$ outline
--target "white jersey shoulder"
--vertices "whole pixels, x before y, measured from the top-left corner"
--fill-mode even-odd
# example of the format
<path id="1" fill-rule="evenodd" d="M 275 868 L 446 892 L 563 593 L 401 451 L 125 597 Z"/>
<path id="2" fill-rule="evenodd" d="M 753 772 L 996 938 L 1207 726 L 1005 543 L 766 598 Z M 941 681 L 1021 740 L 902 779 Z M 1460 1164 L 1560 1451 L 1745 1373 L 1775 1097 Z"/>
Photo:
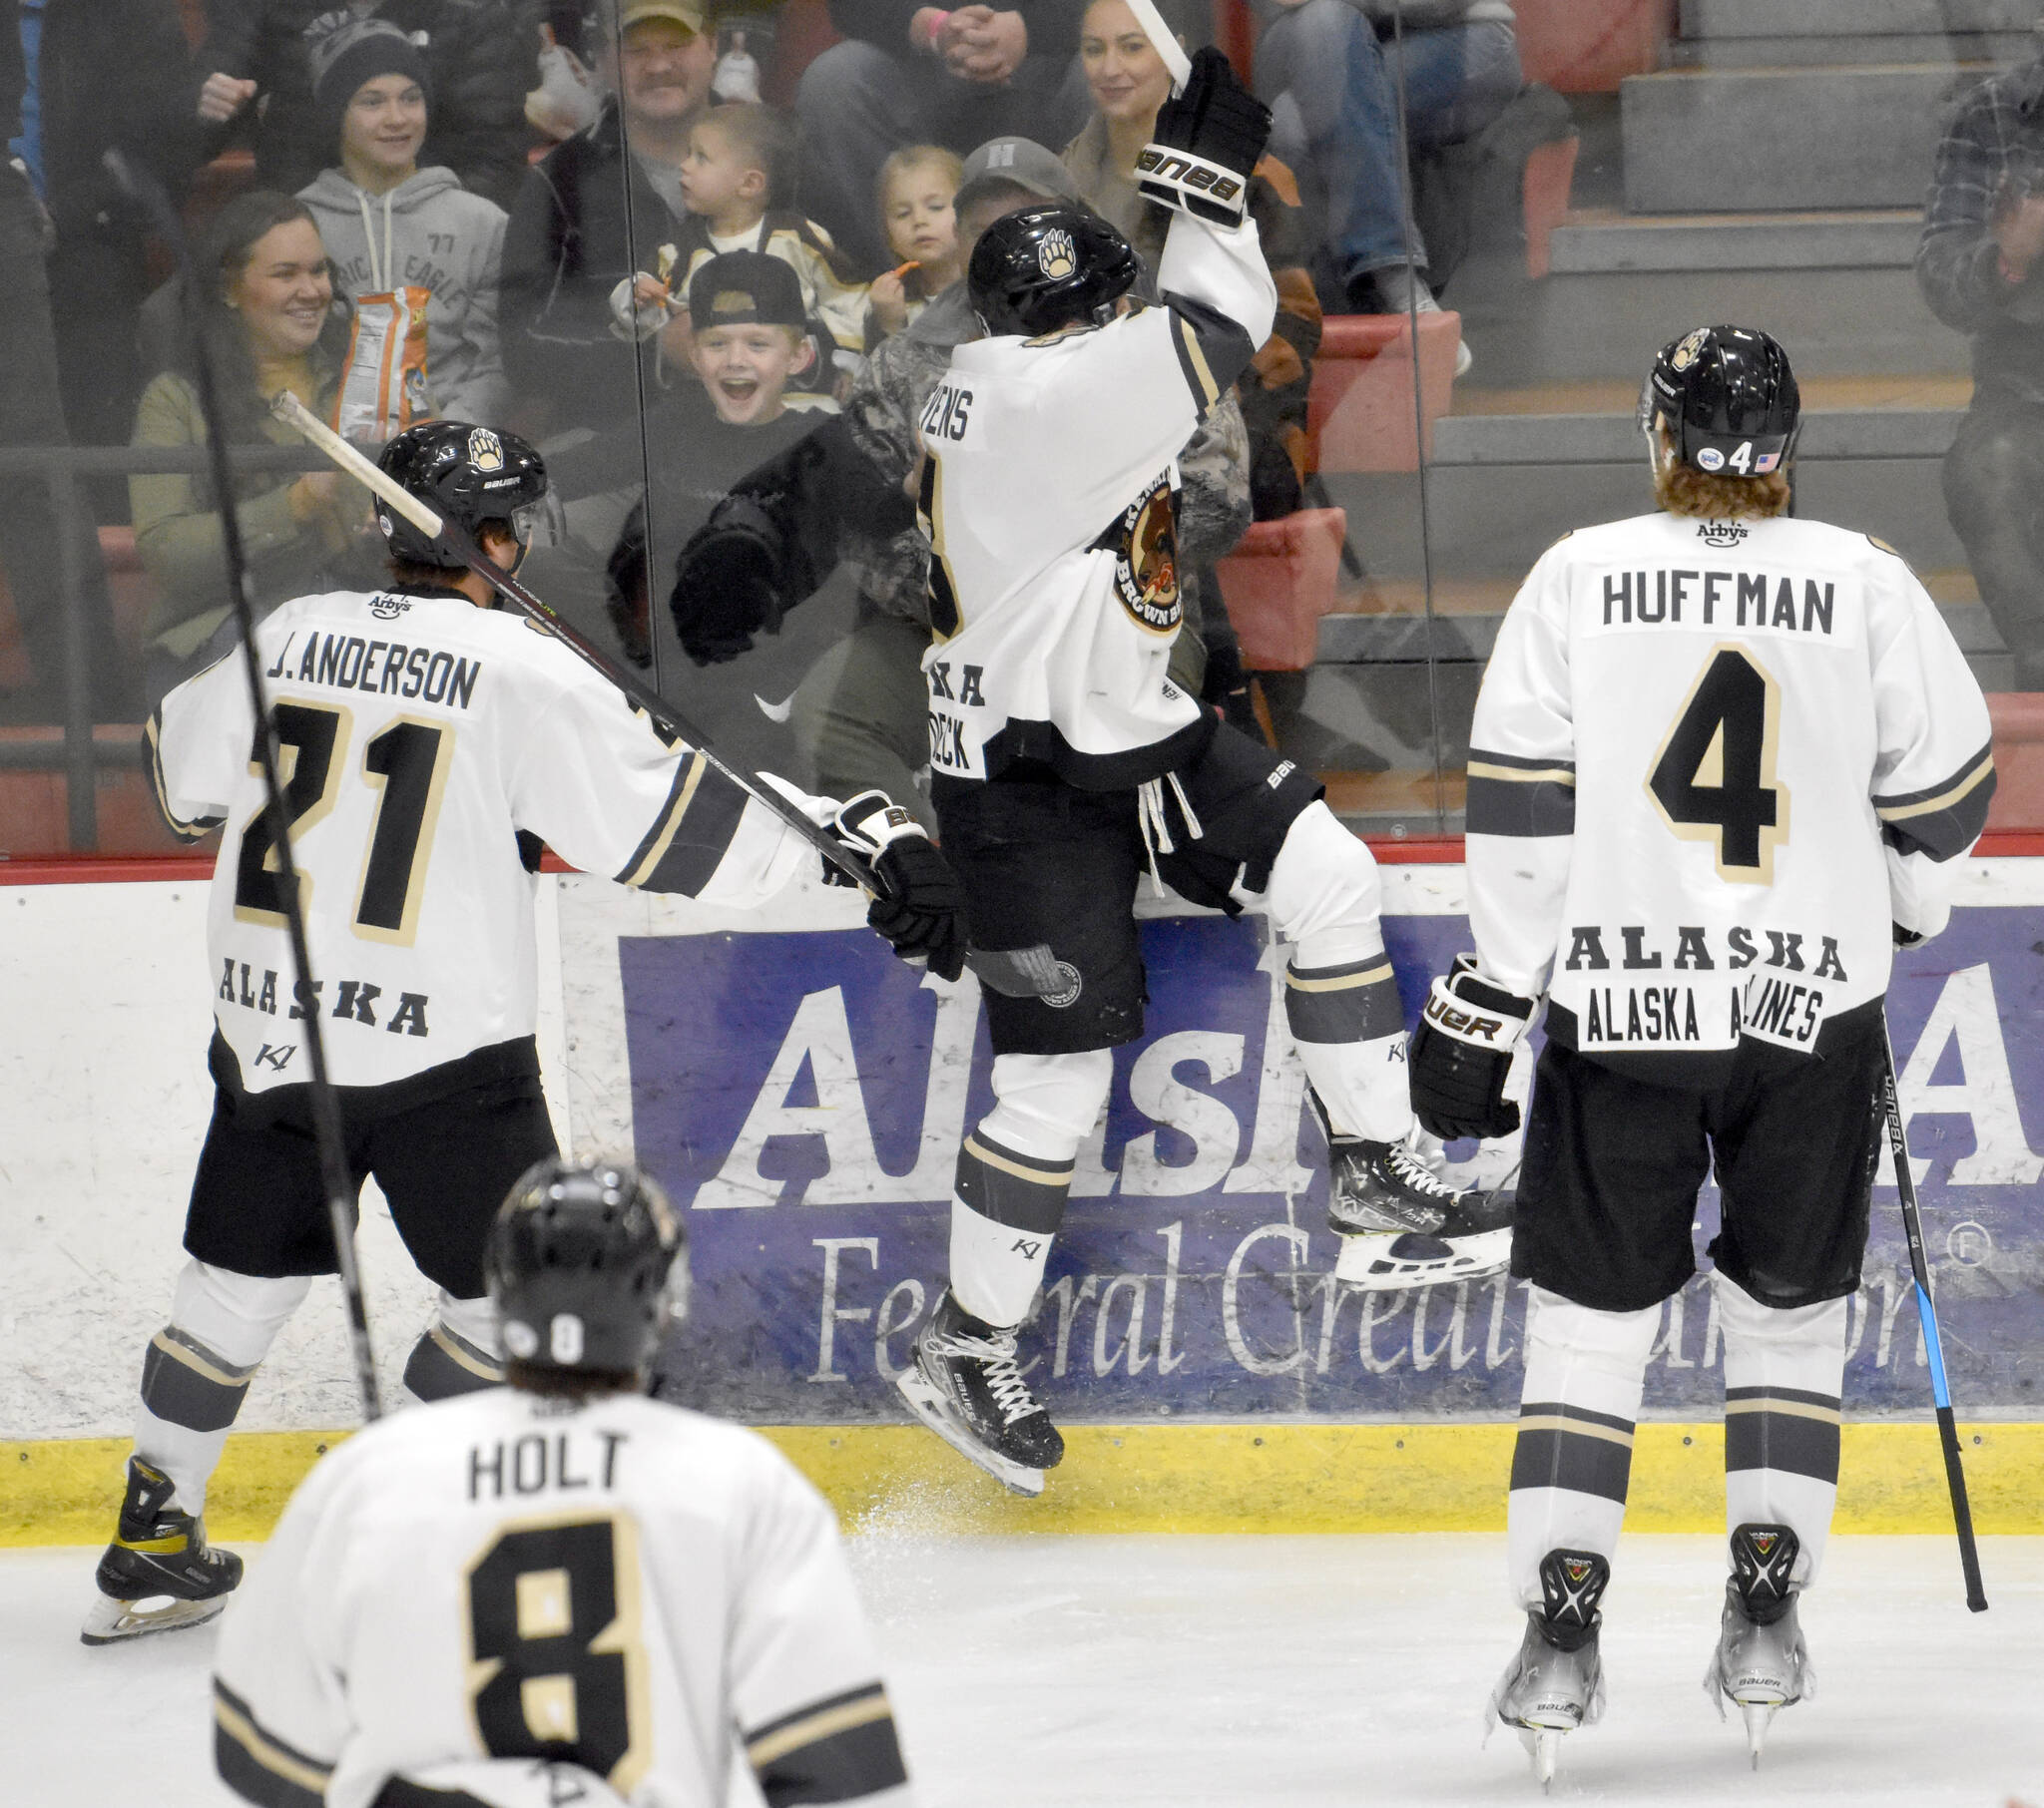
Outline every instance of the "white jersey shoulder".
<path id="1" fill-rule="evenodd" d="M 445 1789 L 543 1754 L 581 1766 L 626 1800 L 724 1808 L 736 1725 L 768 1797 L 791 1775 L 810 1779 L 814 1801 L 906 1802 L 905 1777 L 876 1658 L 828 1507 L 775 1449 L 754 1433 L 630 1395 L 567 1407 L 507 1387 L 400 1414 L 365 1430 L 315 1467 L 238 1596 L 220 1645 L 216 1700 L 222 1773 L 253 1801 L 278 1763 L 318 1780 L 330 1808 L 365 1808 L 389 1774 Z"/>
<path id="2" fill-rule="evenodd" d="M 1944 920 L 1934 868 L 1965 850 L 1980 831 L 1993 778 L 1985 700 L 1935 606 L 1898 555 L 1861 534 L 1800 519 L 1703 521 L 1659 513 L 1575 532 L 1548 549 L 1513 602 L 1485 677 L 1472 730 L 1467 817 L 1472 905 L 1480 952 L 1491 975 L 1525 993 L 1551 989 L 1551 1021 L 1586 1050 L 1631 1054 L 1722 1052 L 1751 1037 L 1810 1050 L 1826 1022 L 1882 996 L 1887 982 L 1892 919 L 1933 931 Z"/>

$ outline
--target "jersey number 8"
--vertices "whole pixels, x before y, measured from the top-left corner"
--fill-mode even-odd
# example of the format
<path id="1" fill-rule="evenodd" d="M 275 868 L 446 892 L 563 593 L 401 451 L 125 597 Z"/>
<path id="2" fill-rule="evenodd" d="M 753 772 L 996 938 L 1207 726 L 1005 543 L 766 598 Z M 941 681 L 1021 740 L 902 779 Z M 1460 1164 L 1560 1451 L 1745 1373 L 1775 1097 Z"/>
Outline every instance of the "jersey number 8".
<path id="1" fill-rule="evenodd" d="M 480 1744 L 494 1758 L 531 1758 L 573 1763 L 604 1777 L 620 1795 L 629 1795 L 651 1762 L 646 1655 L 640 1637 L 641 1590 L 635 1525 L 628 1517 L 607 1515 L 534 1523 L 506 1530 L 488 1546 L 466 1573 L 469 1649 L 468 1694 L 471 1719 Z"/>
<path id="2" fill-rule="evenodd" d="M 1771 885 L 1775 849 L 1788 839 L 1789 791 L 1776 777 L 1782 696 L 1778 682 L 1745 648 L 1721 643 L 1694 685 L 1657 755 L 1646 785 L 1665 821 L 1679 837 L 1714 842 L 1718 876 L 1736 883 Z"/>
<path id="3" fill-rule="evenodd" d="M 407 946 L 415 939 L 424 876 L 452 754 L 455 730 L 446 724 L 402 716 L 366 742 L 361 759 L 361 777 L 381 792 L 349 927 L 360 937 Z M 275 706 L 283 798 L 293 841 L 328 814 L 338 797 L 353 714 L 345 708 L 284 701 Z M 285 921 L 277 847 L 264 805 L 243 826 L 234 909 L 238 920 L 277 925 Z M 259 761 L 252 756 L 251 769 L 259 773 Z M 301 892 L 310 890 L 300 874 Z"/>

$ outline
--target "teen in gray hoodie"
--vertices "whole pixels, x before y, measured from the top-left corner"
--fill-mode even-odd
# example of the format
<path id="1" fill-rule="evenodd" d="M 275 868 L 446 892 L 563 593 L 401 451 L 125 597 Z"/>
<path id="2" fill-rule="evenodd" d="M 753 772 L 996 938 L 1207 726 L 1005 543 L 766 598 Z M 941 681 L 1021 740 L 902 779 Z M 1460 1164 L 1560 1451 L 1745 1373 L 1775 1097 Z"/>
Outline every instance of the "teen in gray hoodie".
<path id="1" fill-rule="evenodd" d="M 334 289 L 350 297 L 411 286 L 428 288 L 426 393 L 431 414 L 488 424 L 500 424 L 510 394 L 501 359 L 497 319 L 500 260 L 507 215 L 493 203 L 464 190 L 453 172 L 441 166 L 418 170 L 415 158 L 425 135 L 428 98 L 423 57 L 405 34 L 382 20 L 346 23 L 314 48 L 315 96 L 339 159 L 298 194 L 314 217 L 331 263 Z"/>

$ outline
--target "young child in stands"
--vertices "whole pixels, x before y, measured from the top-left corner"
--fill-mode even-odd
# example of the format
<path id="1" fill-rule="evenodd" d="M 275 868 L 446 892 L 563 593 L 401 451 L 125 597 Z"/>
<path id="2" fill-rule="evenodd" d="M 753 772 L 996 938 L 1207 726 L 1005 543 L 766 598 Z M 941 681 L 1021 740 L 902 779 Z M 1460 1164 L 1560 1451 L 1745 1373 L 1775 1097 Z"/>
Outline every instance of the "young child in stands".
<path id="1" fill-rule="evenodd" d="M 839 368 L 852 369 L 862 348 L 866 287 L 850 279 L 827 234 L 796 211 L 779 205 L 791 184 L 795 149 L 793 130 L 786 117 L 768 107 L 739 104 L 713 107 L 693 129 L 679 184 L 690 218 L 677 242 L 658 245 L 651 265 L 613 290 L 612 307 L 622 329 L 642 339 L 660 333 L 664 355 L 673 363 L 689 362 L 689 301 L 696 275 L 715 255 L 742 250 L 764 253 L 786 264 L 797 278 L 805 314 L 820 327 Z"/>
<path id="2" fill-rule="evenodd" d="M 917 144 L 895 151 L 882 165 L 876 188 L 883 229 L 900 267 L 876 277 L 870 285 L 865 328 L 865 346 L 869 352 L 879 341 L 903 330 L 936 295 L 963 275 L 953 205 L 963 178 L 961 161 L 947 149 Z"/>

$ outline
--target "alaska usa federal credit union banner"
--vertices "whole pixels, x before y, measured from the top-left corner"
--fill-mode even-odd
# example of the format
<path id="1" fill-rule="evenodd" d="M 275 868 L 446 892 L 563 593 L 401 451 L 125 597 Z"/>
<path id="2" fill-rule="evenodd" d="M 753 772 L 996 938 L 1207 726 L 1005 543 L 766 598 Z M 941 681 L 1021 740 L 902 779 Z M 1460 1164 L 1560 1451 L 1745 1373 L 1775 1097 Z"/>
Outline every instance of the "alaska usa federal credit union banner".
<path id="1" fill-rule="evenodd" d="M 688 1215 L 695 1279 L 691 1325 L 665 1358 L 688 1399 L 759 1423 L 847 1422 L 901 1417 L 890 1382 L 942 1285 L 953 1160 L 961 1134 L 993 1104 L 977 983 L 942 984 L 902 965 L 862 927 L 649 934 L 578 917 L 564 893 L 563 941 L 583 939 L 567 988 L 569 1035 L 585 1096 L 601 1080 L 600 1044 L 623 1044 L 609 1088 L 630 1098 L 624 1132 Z M 1283 1025 L 1282 965 L 1260 918 L 1158 916 L 1142 929 L 1151 994 L 1145 1038 L 1118 1052 L 1108 1116 L 1081 1156 L 1069 1211 L 1021 1357 L 1059 1420 L 1507 1417 L 1516 1412 L 1523 1287 L 1503 1276 L 1409 1293 L 1363 1294 L 1333 1280 L 1338 1241 L 1325 1227 L 1322 1145 Z M 1975 1419 L 2035 1417 L 2044 1319 L 2044 885 L 2021 860 L 1976 862 L 1966 896 L 2023 900 L 1967 904 L 1937 942 L 1899 957 L 1889 1007 L 1954 1392 Z M 1894 1191 L 1884 1159 L 1863 1285 L 1851 1313 L 1848 1413 L 1923 1412 L 1929 1396 Z M 1410 1024 L 1431 978 L 1469 941 L 1456 868 L 1387 868 L 1386 938 Z M 1647 1384 L 1649 1417 L 1714 1415 L 1723 1402 L 1719 1339 L 1709 1283 L 1700 1275 L 1667 1309 Z M 1515 1148 L 1453 1144 L 1462 1171 L 1494 1180 L 1511 1170 Z M 1715 1229 L 1715 1191 L 1705 1191 L 1695 1232 L 1700 1255 Z"/>

